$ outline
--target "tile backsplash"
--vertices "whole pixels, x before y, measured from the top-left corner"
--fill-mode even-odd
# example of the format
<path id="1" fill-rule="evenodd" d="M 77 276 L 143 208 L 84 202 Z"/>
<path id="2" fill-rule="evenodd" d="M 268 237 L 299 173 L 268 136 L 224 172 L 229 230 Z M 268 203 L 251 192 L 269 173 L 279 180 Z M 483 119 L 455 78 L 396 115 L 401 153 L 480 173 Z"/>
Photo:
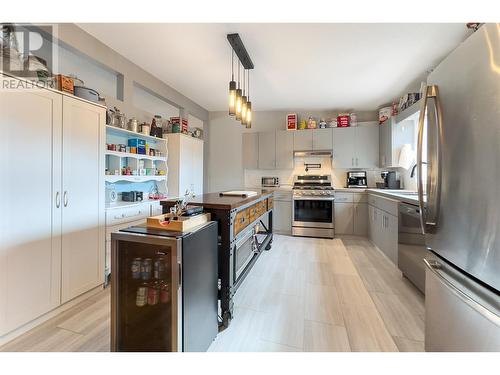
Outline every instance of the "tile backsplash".
<path id="1" fill-rule="evenodd" d="M 350 169 L 332 168 L 332 160 L 327 158 L 323 159 L 314 158 L 312 159 L 303 159 L 294 161 L 294 169 L 280 170 L 245 170 L 244 175 L 245 187 L 254 188 L 260 187 L 262 177 L 278 177 L 282 186 L 293 185 L 293 176 L 299 174 L 330 174 L 332 177 L 332 183 L 335 189 L 345 187 L 346 183 L 346 173 Z M 375 187 L 377 182 L 382 182 L 382 179 L 380 175 L 383 169 L 376 168 L 374 169 L 364 169 L 367 173 L 368 187 Z M 304 163 L 322 164 L 320 169 L 311 169 L 306 173 Z M 404 179 L 401 175 L 403 184 Z"/>

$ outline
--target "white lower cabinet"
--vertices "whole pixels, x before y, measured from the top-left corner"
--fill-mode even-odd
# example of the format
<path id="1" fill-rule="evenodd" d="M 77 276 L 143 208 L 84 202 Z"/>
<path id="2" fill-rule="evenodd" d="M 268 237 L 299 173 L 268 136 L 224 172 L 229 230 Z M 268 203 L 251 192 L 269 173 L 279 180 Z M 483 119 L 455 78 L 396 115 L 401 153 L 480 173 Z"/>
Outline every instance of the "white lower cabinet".
<path id="1" fill-rule="evenodd" d="M 0 337 L 11 332 L 57 307 L 63 302 L 89 290 L 103 282 L 105 241 L 104 224 L 104 197 L 103 164 L 105 108 L 74 99 L 52 91 L 40 90 L 0 91 L 1 112 L 0 163 L 7 178 L 1 183 L 0 218 Z"/>
<path id="2" fill-rule="evenodd" d="M 335 214 L 335 233 L 342 235 L 355 235 L 366 236 L 368 232 L 368 208 L 366 194 L 362 193 L 339 192 L 335 194 L 335 202 L 334 206 Z"/>
<path id="3" fill-rule="evenodd" d="M 369 212 L 368 219 L 368 231 L 370 240 L 395 264 L 397 265 L 398 259 L 398 217 L 393 214 L 395 205 L 397 213 L 397 201 L 379 196 L 374 197 L 370 194 L 368 212 Z M 392 212 L 390 213 L 384 210 L 386 209 Z M 378 208 L 383 207 L 384 209 Z"/>
<path id="4" fill-rule="evenodd" d="M 292 219 L 292 201 L 286 201 L 274 200 L 273 205 L 273 231 L 276 231 L 278 233 L 288 234 L 291 233 Z"/>
<path id="5" fill-rule="evenodd" d="M 353 235 L 354 231 L 354 203 L 335 203 L 334 206 L 335 216 L 334 214 L 335 220 L 335 234 Z"/>
<path id="6" fill-rule="evenodd" d="M 353 234 L 361 236 L 367 236 L 368 232 L 368 203 L 353 203 L 354 213 Z"/>
<path id="7" fill-rule="evenodd" d="M 284 234 L 291 234 L 292 226 L 292 192 L 284 190 L 276 190 L 273 195 L 273 232 Z"/>
<path id="8" fill-rule="evenodd" d="M 106 278 L 111 272 L 111 233 L 131 226 L 144 225 L 146 222 L 147 217 L 161 215 L 162 213 L 162 207 L 159 201 L 152 202 L 138 203 L 129 207 L 124 207 L 108 208 L 106 211 L 105 230 L 106 234 L 105 271 Z"/>

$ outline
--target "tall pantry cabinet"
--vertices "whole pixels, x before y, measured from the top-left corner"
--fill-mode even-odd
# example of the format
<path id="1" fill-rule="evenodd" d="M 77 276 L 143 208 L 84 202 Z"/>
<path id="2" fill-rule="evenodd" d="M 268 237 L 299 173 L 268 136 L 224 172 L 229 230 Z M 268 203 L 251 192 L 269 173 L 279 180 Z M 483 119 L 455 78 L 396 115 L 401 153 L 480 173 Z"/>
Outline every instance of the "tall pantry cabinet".
<path id="1" fill-rule="evenodd" d="M 105 113 L 104 108 L 50 90 L 40 89 L 0 90 L 0 164 L 3 176 L 0 185 L 0 260 L 0 337 L 37 318 L 67 301 L 103 283 L 104 267 L 104 184 L 102 180 Z"/>
<path id="2" fill-rule="evenodd" d="M 203 194 L 203 149 L 204 145 L 203 140 L 179 133 L 167 135 L 168 151 L 168 157 L 167 161 L 168 169 L 168 196 L 177 197 L 183 197 L 187 190 L 193 191 L 197 196 Z"/>
<path id="3" fill-rule="evenodd" d="M 89 290 L 103 282 L 104 268 L 104 252 L 103 247 L 105 243 L 103 180 L 105 127 L 106 114 L 104 109 L 64 95 L 63 101 L 62 162 L 62 278 L 62 292 L 61 297 L 63 303 Z"/>

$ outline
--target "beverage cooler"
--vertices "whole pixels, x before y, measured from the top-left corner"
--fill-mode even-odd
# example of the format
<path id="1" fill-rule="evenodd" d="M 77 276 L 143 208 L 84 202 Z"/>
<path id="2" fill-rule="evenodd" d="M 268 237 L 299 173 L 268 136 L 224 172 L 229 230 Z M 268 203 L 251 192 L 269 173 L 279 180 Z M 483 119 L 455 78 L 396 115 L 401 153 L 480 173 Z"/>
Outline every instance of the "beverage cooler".
<path id="1" fill-rule="evenodd" d="M 217 303 L 218 283 L 217 252 L 217 222 L 210 222 L 192 231 L 181 233 L 143 227 L 131 227 L 112 234 L 112 242 L 111 327 L 111 351 L 155 352 L 166 351 L 206 351 L 218 333 Z"/>

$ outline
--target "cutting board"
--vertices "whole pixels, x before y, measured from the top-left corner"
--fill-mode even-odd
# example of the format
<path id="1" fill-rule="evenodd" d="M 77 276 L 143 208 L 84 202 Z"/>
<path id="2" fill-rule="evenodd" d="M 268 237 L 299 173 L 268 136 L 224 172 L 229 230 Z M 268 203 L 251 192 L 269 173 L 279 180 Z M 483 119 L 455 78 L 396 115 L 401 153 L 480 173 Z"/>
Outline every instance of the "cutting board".
<path id="1" fill-rule="evenodd" d="M 258 193 L 254 191 L 228 191 L 226 192 L 222 192 L 221 191 L 220 196 L 232 196 L 246 198 L 256 196 Z"/>
<path id="2" fill-rule="evenodd" d="M 210 221 L 211 217 L 210 213 L 204 213 L 196 215 L 187 217 L 183 216 L 179 216 L 174 220 L 175 215 L 171 214 L 164 214 L 147 218 L 147 227 L 166 230 L 173 231 L 181 232 L 185 232 L 197 226 L 205 223 Z"/>

